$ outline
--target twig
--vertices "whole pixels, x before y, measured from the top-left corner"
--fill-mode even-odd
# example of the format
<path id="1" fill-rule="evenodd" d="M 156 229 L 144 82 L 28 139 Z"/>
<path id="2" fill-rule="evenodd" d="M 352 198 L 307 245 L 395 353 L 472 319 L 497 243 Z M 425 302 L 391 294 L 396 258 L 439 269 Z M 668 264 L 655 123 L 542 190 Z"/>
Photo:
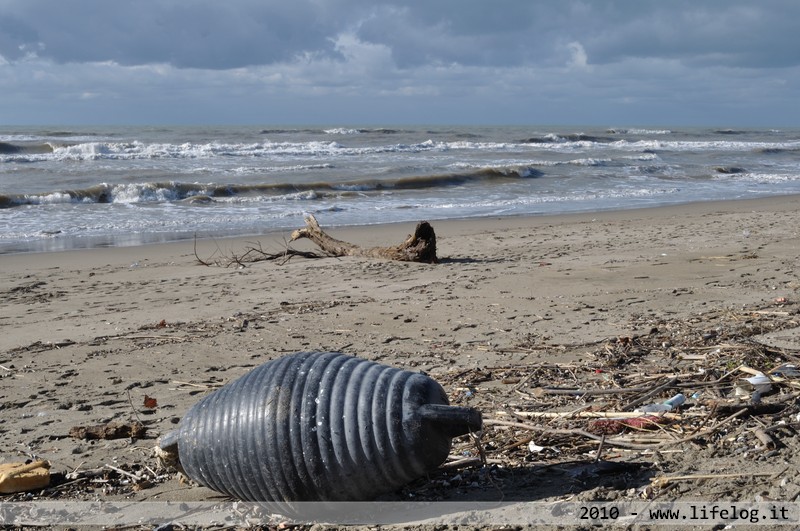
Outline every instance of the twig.
<path id="1" fill-rule="evenodd" d="M 480 465 L 484 464 L 480 457 L 469 457 L 447 462 L 441 465 L 440 468 L 447 469 L 462 468 L 475 465 Z"/>
<path id="2" fill-rule="evenodd" d="M 483 419 L 484 426 L 498 426 L 515 427 L 532 431 L 545 432 L 549 434 L 571 435 L 580 436 L 594 440 L 600 441 L 603 437 L 578 429 L 555 429 L 545 426 L 538 426 L 527 423 L 501 420 L 497 419 Z M 632 449 L 650 449 L 656 447 L 652 445 L 643 445 L 618 441 L 609 441 L 609 443 L 615 446 Z"/>
<path id="3" fill-rule="evenodd" d="M 738 417 L 744 414 L 747 410 L 743 409 L 714 424 L 711 428 L 691 435 L 683 438 L 670 440 L 655 444 L 639 444 L 616 440 L 609 440 L 608 443 L 617 447 L 633 449 L 656 449 L 691 441 L 697 438 L 711 434 L 718 429 Z M 599 441 L 602 440 L 600 436 L 578 429 L 556 429 L 546 426 L 539 426 L 532 424 L 523 422 L 507 421 L 496 419 L 486 419 L 483 421 L 485 426 L 492 426 L 490 425 L 513 427 L 534 431 L 556 434 L 571 435 L 579 436 Z"/>
<path id="4" fill-rule="evenodd" d="M 173 380 L 172 383 L 181 386 L 187 386 L 199 388 L 204 389 L 209 389 L 217 387 L 220 387 L 224 384 L 197 384 L 188 382 L 178 381 Z"/>
<path id="5" fill-rule="evenodd" d="M 194 254 L 197 261 L 202 265 L 207 266 L 209 267 L 214 265 L 206 260 L 202 260 L 199 256 L 197 250 L 197 236 L 195 232 L 194 239 Z M 219 249 L 219 247 L 217 247 L 217 249 L 212 256 L 213 257 Z"/>
<path id="6" fill-rule="evenodd" d="M 717 408 L 715 404 L 708 413 L 696 427 L 692 431 L 689 435 L 694 435 L 702 429 L 715 413 Z"/>
<path id="7" fill-rule="evenodd" d="M 678 476 L 664 476 L 656 478 L 651 482 L 651 485 L 657 487 L 663 487 L 673 482 L 688 480 L 721 479 L 727 479 L 745 477 L 764 477 L 773 476 L 773 473 L 757 473 L 747 472 L 745 473 L 711 474 L 684 475 Z"/>
<path id="8" fill-rule="evenodd" d="M 639 392 L 649 390 L 645 387 L 634 387 L 630 388 L 593 389 L 574 389 L 552 388 L 534 388 L 531 392 L 534 396 L 541 395 L 579 395 L 581 396 L 604 395 Z"/>
<path id="9" fill-rule="evenodd" d="M 134 405 L 133 404 L 131 397 L 130 390 L 127 390 L 127 398 L 136 418 L 140 425 L 143 424 L 140 419 L 138 415 L 138 413 Z"/>
<path id="10" fill-rule="evenodd" d="M 65 488 L 81 482 L 87 481 L 89 478 L 86 476 L 80 476 L 73 480 L 62 483 L 45 489 L 44 492 L 48 493 L 55 492 L 59 490 L 63 490 Z"/>
<path id="11" fill-rule="evenodd" d="M 469 436 L 474 442 L 479 455 L 479 457 L 484 467 L 488 461 L 486 454 L 485 449 L 481 440 L 483 433 L 482 431 L 477 433 L 470 432 Z"/>
<path id="12" fill-rule="evenodd" d="M 110 337 L 107 339 L 115 339 L 138 340 L 152 340 L 170 342 L 182 342 L 191 341 L 191 338 L 179 336 L 172 337 L 168 336 L 144 335 L 132 336 L 128 336 L 122 335 L 120 336 Z"/>
<path id="13" fill-rule="evenodd" d="M 194 254 L 198 263 L 205 266 L 219 266 L 226 267 L 235 266 L 243 268 L 248 264 L 263 261 L 269 261 L 274 260 L 278 261 L 281 266 L 287 263 L 292 257 L 297 256 L 310 259 L 323 257 L 314 251 L 300 251 L 291 248 L 288 242 L 284 238 L 284 250 L 276 253 L 269 253 L 264 251 L 260 243 L 250 243 L 250 247 L 246 248 L 243 254 L 233 254 L 229 256 L 222 256 L 220 259 L 210 260 L 220 252 L 219 246 L 208 259 L 203 259 L 199 257 L 197 250 L 197 238 L 195 234 L 194 245 Z"/>
<path id="14" fill-rule="evenodd" d="M 614 419 L 635 418 L 645 416 L 647 413 L 637 412 L 615 411 L 584 411 L 562 412 L 536 412 L 514 411 L 513 414 L 520 417 L 537 418 L 571 418 L 575 417 L 584 418 L 607 418 Z M 669 418 L 677 419 L 681 417 L 673 413 L 666 413 L 662 416 Z M 504 411 L 498 411 L 497 415 L 509 415 L 509 413 Z"/>
<path id="15" fill-rule="evenodd" d="M 605 436 L 604 434 L 600 440 L 597 450 L 594 462 L 596 463 L 600 460 L 601 454 L 603 450 L 605 441 Z"/>
<path id="16" fill-rule="evenodd" d="M 106 464 L 105 467 L 110 469 L 118 473 L 126 476 L 132 479 L 137 482 L 141 482 L 143 478 L 140 476 L 126 471 L 112 465 Z"/>

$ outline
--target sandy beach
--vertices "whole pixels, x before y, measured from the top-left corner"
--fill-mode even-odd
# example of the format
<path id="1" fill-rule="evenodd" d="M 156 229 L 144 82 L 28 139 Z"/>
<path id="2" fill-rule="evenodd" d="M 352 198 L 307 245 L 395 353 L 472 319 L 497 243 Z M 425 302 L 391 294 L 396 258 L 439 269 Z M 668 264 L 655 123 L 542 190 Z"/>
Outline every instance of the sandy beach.
<path id="1" fill-rule="evenodd" d="M 39 457 L 52 463 L 53 486 L 35 495 L 60 499 L 217 500 L 217 493 L 181 480 L 175 471 L 161 468 L 151 450 L 201 396 L 271 359 L 300 350 L 338 351 L 428 374 L 441 382 L 453 402 L 480 408 L 485 419 L 515 421 L 520 425 L 487 424 L 484 435 L 488 474 L 473 466 L 441 472 L 408 488 L 431 499 L 695 499 L 800 500 L 798 386 L 790 377 L 774 382 L 762 403 L 778 404 L 766 413 L 749 410 L 728 420 L 713 408 L 743 403 L 732 398 L 742 365 L 760 372 L 800 360 L 800 292 L 800 196 L 782 197 L 574 215 L 434 222 L 441 263 L 433 265 L 358 258 L 296 258 L 228 267 L 200 265 L 194 253 L 208 261 L 241 254 L 251 245 L 279 253 L 289 233 L 161 245 L 0 256 L 0 411 L 0 463 Z M 611 411 L 665 382 L 675 380 L 652 399 L 658 403 L 681 391 L 690 398 L 674 419 L 651 436 L 651 444 L 687 439 L 645 450 L 638 432 L 608 435 L 602 461 L 631 465 L 608 474 L 581 468 L 596 461 L 598 440 L 525 429 L 524 423 L 590 432 L 589 419 L 524 416 L 518 412 L 562 412 L 583 408 Z M 399 243 L 413 230 L 413 223 L 329 230 L 337 238 L 365 246 Z M 88 441 L 69 434 L 74 427 L 138 420 L 147 427 L 145 437 Z M 643 389 L 632 394 L 556 394 L 548 388 Z M 475 443 L 462 439 L 455 443 L 460 456 L 469 454 Z M 109 466 L 140 476 L 141 481 L 127 481 Z M 695 475 L 710 477 L 658 482 L 657 478 Z M 560 451 L 530 451 L 529 442 Z M 295 242 L 295 249 L 314 250 L 309 242 Z M 23 500 L 26 494 L 8 494 L 0 499 Z M 105 469 L 105 483 L 90 473 Z M 767 434 L 771 444 L 753 433 L 756 428 Z M 146 407 L 145 397 L 156 398 L 157 407 Z M 718 385 L 699 384 L 701 377 Z"/>

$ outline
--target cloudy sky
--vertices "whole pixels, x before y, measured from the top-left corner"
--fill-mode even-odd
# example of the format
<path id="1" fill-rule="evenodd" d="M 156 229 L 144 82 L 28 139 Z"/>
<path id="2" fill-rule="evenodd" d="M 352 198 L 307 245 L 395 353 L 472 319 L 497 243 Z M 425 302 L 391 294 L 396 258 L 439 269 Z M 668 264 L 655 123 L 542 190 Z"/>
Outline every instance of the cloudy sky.
<path id="1" fill-rule="evenodd" d="M 253 124 L 487 124 L 800 126 L 800 39 L 798 35 L 800 3 L 795 0 L 113 0 L 0 0 L 0 124 L 149 124 L 208 123 Z"/>

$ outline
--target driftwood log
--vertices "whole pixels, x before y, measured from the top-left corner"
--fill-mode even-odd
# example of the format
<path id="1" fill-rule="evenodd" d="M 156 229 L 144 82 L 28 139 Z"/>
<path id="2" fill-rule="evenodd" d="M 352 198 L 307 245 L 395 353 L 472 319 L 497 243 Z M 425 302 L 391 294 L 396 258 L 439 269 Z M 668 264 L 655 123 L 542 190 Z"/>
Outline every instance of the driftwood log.
<path id="1" fill-rule="evenodd" d="M 307 237 L 323 251 L 331 256 L 355 256 L 427 263 L 438 263 L 436 252 L 436 240 L 433 228 L 426 220 L 417 224 L 414 234 L 408 236 L 404 242 L 396 246 L 364 248 L 351 243 L 335 239 L 324 232 L 313 214 L 305 217 L 306 227 L 294 231 L 291 236 L 291 242 Z"/>

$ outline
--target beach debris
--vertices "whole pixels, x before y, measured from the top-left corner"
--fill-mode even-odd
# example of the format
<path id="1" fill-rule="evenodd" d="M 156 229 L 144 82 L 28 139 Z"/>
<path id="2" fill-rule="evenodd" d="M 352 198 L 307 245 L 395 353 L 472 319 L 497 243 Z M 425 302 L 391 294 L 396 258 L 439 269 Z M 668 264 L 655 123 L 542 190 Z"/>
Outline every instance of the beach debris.
<path id="1" fill-rule="evenodd" d="M 754 436 L 763 444 L 763 448 L 769 450 L 775 449 L 777 445 L 775 440 L 767 431 L 762 428 L 757 428 L 753 430 Z"/>
<path id="2" fill-rule="evenodd" d="M 460 390 L 480 372 L 491 377 L 481 384 L 481 393 L 470 398 L 470 405 L 484 409 L 484 428 L 481 439 L 486 462 L 518 470 L 521 475 L 533 460 L 537 470 L 558 469 L 569 475 L 593 458 L 602 463 L 644 460 L 672 473 L 660 482 L 644 477 L 636 478 L 630 496 L 659 497 L 681 496 L 682 491 L 666 492 L 681 483 L 705 478 L 704 494 L 719 492 L 734 482 L 787 499 L 798 499 L 800 492 L 792 475 L 780 489 L 773 481 L 780 463 L 793 460 L 799 444 L 800 410 L 800 349 L 777 348 L 752 339 L 767 331 L 789 330 L 799 326 L 800 304 L 794 302 L 779 313 L 767 306 L 745 307 L 738 310 L 714 310 L 684 319 L 669 320 L 645 315 L 631 319 L 632 328 L 649 332 L 639 335 L 622 336 L 583 345 L 565 345 L 543 342 L 539 337 L 495 349 L 499 353 L 524 353 L 541 361 L 456 370 L 434 376 L 450 390 L 454 403 L 466 402 Z M 580 354 L 580 361 L 561 363 L 542 361 L 550 351 L 572 350 Z M 748 468 L 741 474 L 714 474 L 734 461 Z M 470 443 L 458 441 L 453 451 L 464 451 Z M 735 396 L 734 389 L 746 386 L 746 396 Z M 532 451 L 557 447 L 560 452 Z M 752 474 L 753 470 L 773 470 L 763 474 Z M 585 482 L 570 491 L 587 489 Z M 591 485 L 604 487 L 599 480 Z"/>
<path id="3" fill-rule="evenodd" d="M 248 264 L 266 261 L 277 261 L 281 266 L 294 257 L 300 257 L 310 259 L 324 258 L 324 255 L 309 251 L 304 251 L 291 248 L 287 242 L 284 249 L 278 252 L 272 252 L 265 250 L 260 242 L 256 242 L 249 246 L 240 254 L 227 254 L 222 252 L 219 248 L 208 258 L 201 258 L 198 253 L 197 246 L 197 240 L 195 237 L 194 248 L 194 253 L 196 261 L 201 265 L 209 267 L 213 266 L 224 267 L 236 267 L 240 269 L 245 268 Z"/>
<path id="4" fill-rule="evenodd" d="M 528 449 L 530 453 L 539 453 L 546 449 L 546 447 L 545 446 L 541 446 L 537 444 L 532 440 L 531 440 L 528 445 Z"/>
<path id="5" fill-rule="evenodd" d="M 653 415 L 643 415 L 643 416 L 613 419 L 599 419 L 590 421 L 587 426 L 587 430 L 591 433 L 609 435 L 622 433 L 627 429 L 647 430 L 648 429 L 658 429 L 663 426 L 672 422 L 671 419 L 661 416 Z"/>
<path id="6" fill-rule="evenodd" d="M 447 459 L 454 437 L 482 429 L 481 414 L 475 409 L 448 405 L 447 395 L 439 384 L 428 376 L 339 353 L 327 352 L 300 352 L 269 361 L 204 398 L 190 409 L 180 422 L 178 429 L 161 438 L 159 445 L 163 453 L 176 454 L 182 470 L 189 478 L 216 491 L 247 501 L 270 501 L 367 500 L 399 488 L 440 466 Z"/>
<path id="7" fill-rule="evenodd" d="M 484 346 L 433 341 L 430 362 L 403 358 L 407 367 L 420 366 L 446 389 L 452 404 L 473 406 L 484 411 L 484 428 L 480 435 L 454 438 L 446 463 L 395 491 L 402 499 L 427 500 L 451 499 L 469 488 L 515 495 L 515 487 L 534 488 L 543 496 L 566 495 L 586 500 L 643 498 L 669 500 L 682 497 L 686 492 L 714 499 L 762 495 L 789 501 L 800 499 L 796 457 L 800 442 L 800 348 L 779 347 L 759 341 L 761 333 L 796 329 L 800 323 L 800 302 L 791 301 L 778 312 L 770 299 L 756 306 L 712 310 L 678 319 L 650 313 L 630 316 L 629 329 L 644 331 L 589 343 L 569 344 L 538 334 L 519 335 L 517 340 L 491 346 L 499 361 L 472 366 L 453 364 L 450 359 Z M 175 471 L 151 462 L 152 471 L 131 453 L 110 463 L 145 479 L 142 483 L 105 466 L 105 460 L 92 463 L 89 451 L 84 453 L 92 469 L 66 474 L 64 484 L 55 473 L 49 488 L 36 496 L 83 499 L 93 492 L 130 495 L 145 484 L 175 480 Z M 576 474 L 601 456 L 598 465 L 635 461 L 648 463 L 665 474 L 663 481 L 654 481 L 650 471 L 602 476 Z M 736 384 L 752 385 L 746 378 L 768 376 L 772 389 L 755 402 L 750 395 L 735 397 Z M 163 382 L 186 394 L 208 393 L 222 385 L 214 379 Z M 643 405 L 663 403 L 679 392 L 687 398 L 679 408 L 651 415 L 633 411 Z M 26 372 L 27 367 L 10 356 L 18 352 L 38 352 L 46 348 L 38 341 L 0 361 L 7 371 Z M 308 313 L 332 301 L 306 301 L 281 305 L 281 312 Z M 576 361 L 557 363 L 550 361 L 562 352 L 577 352 Z M 618 421 L 653 416 L 646 425 L 630 426 Z M 186 342 L 207 340 L 207 334 L 185 335 Z M 162 418 L 162 427 L 177 425 L 178 417 Z M 597 420 L 612 420 L 604 430 L 592 428 Z M 266 317 L 246 315 L 256 327 Z M 25 399 L 1 407 L 25 407 Z M 773 480 L 785 465 L 791 471 Z M 544 450 L 531 453 L 530 442 Z M 461 480 L 453 481 L 455 467 Z"/>
<path id="8" fill-rule="evenodd" d="M 768 392 L 772 389 L 771 379 L 763 374 L 759 374 L 748 378 L 739 379 L 741 380 L 737 383 L 737 389 L 741 388 L 760 393 L 761 394 Z"/>
<path id="9" fill-rule="evenodd" d="M 436 239 L 434 229 L 426 220 L 418 223 L 413 234 L 408 236 L 405 241 L 397 245 L 389 247 L 381 247 L 365 248 L 333 238 L 323 231 L 313 214 L 305 217 L 306 227 L 293 231 L 290 242 L 305 238 L 309 239 L 324 251 L 327 255 L 336 257 L 347 256 L 354 256 L 374 258 L 381 258 L 402 261 L 429 263 L 438 263 L 436 252 Z"/>
<path id="10" fill-rule="evenodd" d="M 433 227 L 426 221 L 418 222 L 413 234 L 408 236 L 402 243 L 387 247 L 363 247 L 336 239 L 324 232 L 313 214 L 305 217 L 306 227 L 293 231 L 284 249 L 278 252 L 267 252 L 259 242 L 247 247 L 243 253 L 228 255 L 218 250 L 208 258 L 201 258 L 198 253 L 196 239 L 194 251 L 196 260 L 200 265 L 245 268 L 247 264 L 264 261 L 277 261 L 282 265 L 293 257 L 314 258 L 350 256 L 435 264 L 439 262 L 436 252 L 436 239 Z M 291 248 L 290 243 L 301 239 L 308 239 L 320 248 L 322 254 L 309 251 L 304 251 Z"/>
<path id="11" fill-rule="evenodd" d="M 668 412 L 685 403 L 686 397 L 682 393 L 678 393 L 671 398 L 661 403 L 655 403 L 644 406 L 637 407 L 633 412 L 648 413 L 659 413 Z"/>
<path id="12" fill-rule="evenodd" d="M 151 409 L 155 409 L 158 407 L 158 403 L 157 399 L 146 394 L 145 394 L 143 402 L 143 406 L 146 408 Z"/>
<path id="13" fill-rule="evenodd" d="M 783 379 L 800 379 L 800 370 L 796 364 L 792 363 L 782 363 L 782 364 L 770 370 L 769 373 L 771 376 Z"/>
<path id="14" fill-rule="evenodd" d="M 115 422 L 113 421 L 108 423 L 88 426 L 77 426 L 70 429 L 69 436 L 77 439 L 92 440 L 104 440 L 126 438 L 140 439 L 146 434 L 147 428 L 141 423 L 137 421 L 127 423 Z"/>
<path id="15" fill-rule="evenodd" d="M 739 473 L 709 474 L 698 474 L 667 476 L 659 476 L 652 481 L 652 486 L 662 488 L 673 483 L 683 481 L 697 481 L 717 479 L 735 479 L 747 477 L 765 477 L 772 478 L 775 473 L 762 473 L 743 472 Z"/>
<path id="16" fill-rule="evenodd" d="M 0 494 L 8 494 L 36 490 L 48 486 L 50 482 L 50 463 L 43 460 L 37 460 L 32 462 L 22 463 L 8 463 L 0 464 Z"/>

